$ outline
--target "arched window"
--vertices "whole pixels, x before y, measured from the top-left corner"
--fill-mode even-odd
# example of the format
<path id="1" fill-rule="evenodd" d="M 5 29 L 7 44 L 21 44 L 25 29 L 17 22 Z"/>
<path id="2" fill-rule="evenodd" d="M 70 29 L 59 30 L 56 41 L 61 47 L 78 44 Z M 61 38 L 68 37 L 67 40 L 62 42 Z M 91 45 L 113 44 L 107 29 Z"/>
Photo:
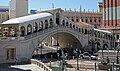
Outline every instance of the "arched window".
<path id="1" fill-rule="evenodd" d="M 101 22 L 101 18 L 99 18 L 99 24 Z"/>
<path id="2" fill-rule="evenodd" d="M 96 22 L 96 18 L 94 18 L 94 22 Z"/>
<path id="3" fill-rule="evenodd" d="M 20 29 L 21 33 L 20 36 L 25 36 L 25 27 L 23 26 L 22 25 Z"/>
<path id="4" fill-rule="evenodd" d="M 88 19 L 86 17 L 85 22 L 88 22 Z"/>
<path id="5" fill-rule="evenodd" d="M 74 19 L 73 16 L 71 20 L 74 22 Z"/>
<path id="6" fill-rule="evenodd" d="M 81 20 L 82 23 L 84 21 L 82 17 Z"/>
<path id="7" fill-rule="evenodd" d="M 100 32 L 98 32 L 98 38 L 100 38 Z"/>
<path id="8" fill-rule="evenodd" d="M 79 22 L 78 16 L 76 19 L 76 22 Z"/>
<path id="9" fill-rule="evenodd" d="M 48 27 L 48 22 L 49 21 L 45 20 L 45 29 L 49 28 Z"/>
<path id="10" fill-rule="evenodd" d="M 54 20 L 50 19 L 50 28 L 53 27 L 53 21 Z"/>
<path id="11" fill-rule="evenodd" d="M 90 18 L 90 22 L 92 22 L 92 18 Z"/>
<path id="12" fill-rule="evenodd" d="M 65 20 L 63 20 L 62 23 L 63 26 L 65 26 Z"/>
<path id="13" fill-rule="evenodd" d="M 33 24 L 34 32 L 37 32 L 38 28 L 38 25 L 35 21 L 35 24 Z"/>
<path id="14" fill-rule="evenodd" d="M 43 23 L 42 20 L 39 24 L 39 31 L 43 30 Z"/>
<path id="15" fill-rule="evenodd" d="M 30 35 L 32 32 L 32 27 L 30 23 L 27 27 L 27 35 Z"/>

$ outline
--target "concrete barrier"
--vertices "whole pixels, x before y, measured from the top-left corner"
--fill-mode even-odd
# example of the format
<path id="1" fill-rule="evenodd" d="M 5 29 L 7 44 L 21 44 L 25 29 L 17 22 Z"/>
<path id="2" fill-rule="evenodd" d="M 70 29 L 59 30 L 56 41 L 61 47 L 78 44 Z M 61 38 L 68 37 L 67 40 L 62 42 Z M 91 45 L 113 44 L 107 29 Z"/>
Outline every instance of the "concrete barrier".
<path id="1" fill-rule="evenodd" d="M 45 70 L 43 71 L 52 71 L 52 69 L 51 69 L 43 63 L 38 60 L 34 59 L 31 59 L 31 64 L 34 64 L 43 69 Z"/>

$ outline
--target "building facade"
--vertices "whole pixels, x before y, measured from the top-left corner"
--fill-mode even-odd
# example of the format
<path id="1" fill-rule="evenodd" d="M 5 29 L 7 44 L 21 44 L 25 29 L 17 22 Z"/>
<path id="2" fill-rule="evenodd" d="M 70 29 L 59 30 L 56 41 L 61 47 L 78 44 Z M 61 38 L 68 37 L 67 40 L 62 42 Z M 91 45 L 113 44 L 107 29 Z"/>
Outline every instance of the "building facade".
<path id="1" fill-rule="evenodd" d="M 119 9 L 120 4 L 120 0 L 103 0 L 103 26 L 106 27 L 111 27 L 115 26 L 113 27 L 120 26 L 120 12 L 119 14 L 120 8 Z"/>
<path id="2" fill-rule="evenodd" d="M 102 24 L 102 13 L 100 12 L 89 12 L 91 11 L 85 12 L 86 11 L 83 12 L 79 11 L 75 11 L 67 10 L 69 11 L 65 11 L 64 10 L 63 15 L 69 19 L 70 19 L 74 22 L 81 22 L 79 21 L 84 22 L 85 22 L 89 24 L 94 25 L 95 29 L 96 28 L 100 27 L 100 24 Z"/>
<path id="3" fill-rule="evenodd" d="M 11 0 L 9 6 L 9 15 L 10 19 L 13 18 L 15 18 L 28 15 L 28 0 Z"/>
<path id="4" fill-rule="evenodd" d="M 9 10 L 8 6 L 0 6 L 0 24 L 5 21 L 9 19 Z"/>
<path id="5" fill-rule="evenodd" d="M 116 44 L 117 47 L 118 43 L 120 43 L 120 39 L 119 41 L 120 37 L 120 11 L 119 13 L 120 9 L 120 0 L 103 0 L 103 24 L 101 24 L 101 29 L 110 31 L 116 36 L 114 37 L 118 40 L 114 40 L 112 41 L 116 41 L 117 46 Z"/>

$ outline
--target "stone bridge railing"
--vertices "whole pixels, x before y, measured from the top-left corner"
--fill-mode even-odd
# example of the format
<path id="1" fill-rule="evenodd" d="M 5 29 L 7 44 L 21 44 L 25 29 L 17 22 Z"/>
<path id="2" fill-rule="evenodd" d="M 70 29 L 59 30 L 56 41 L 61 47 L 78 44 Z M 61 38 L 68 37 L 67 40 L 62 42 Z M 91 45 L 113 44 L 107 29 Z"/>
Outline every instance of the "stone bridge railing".
<path id="1" fill-rule="evenodd" d="M 51 69 L 43 63 L 38 60 L 34 59 L 31 59 L 31 64 L 34 64 L 41 68 L 45 71 L 54 71 Z"/>
<path id="2" fill-rule="evenodd" d="M 33 33 L 29 35 L 23 37 L 17 36 L 19 37 L 0 37 L 0 41 L 10 41 L 23 40 L 27 40 L 32 38 L 43 34 L 51 31 L 55 31 L 56 30 L 57 32 L 57 27 L 59 29 L 60 28 L 64 28 L 62 27 L 69 29 L 69 30 L 73 30 L 74 32 L 78 32 L 78 31 L 77 31 L 74 29 L 66 26 L 58 25 L 60 26 L 55 26 L 51 28 L 45 29 L 41 31 L 39 31 L 35 33 Z M 79 32 L 79 35 L 80 33 L 83 37 L 85 35 L 83 34 L 82 34 Z"/>

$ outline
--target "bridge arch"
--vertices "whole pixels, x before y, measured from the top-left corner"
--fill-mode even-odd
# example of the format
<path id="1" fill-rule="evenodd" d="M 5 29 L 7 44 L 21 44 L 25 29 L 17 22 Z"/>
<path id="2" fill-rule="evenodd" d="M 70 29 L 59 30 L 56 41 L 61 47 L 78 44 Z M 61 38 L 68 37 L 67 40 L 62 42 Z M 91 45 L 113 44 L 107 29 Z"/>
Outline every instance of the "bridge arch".
<path id="1" fill-rule="evenodd" d="M 71 33 L 67 31 L 59 31 L 58 29 L 58 34 L 56 31 L 49 33 L 49 35 L 44 36 L 40 36 L 43 38 L 38 38 L 38 44 L 37 45 L 43 41 L 51 36 L 53 36 L 57 41 L 57 33 L 58 35 L 58 42 L 60 47 L 63 48 L 75 48 L 82 49 L 82 47 L 83 47 L 81 42 L 77 35 L 76 35 L 73 33 Z M 32 51 L 31 58 L 33 53 L 37 48 L 38 50 L 38 46 L 32 50 Z M 69 44 L 69 45 L 68 46 L 68 44 Z"/>

